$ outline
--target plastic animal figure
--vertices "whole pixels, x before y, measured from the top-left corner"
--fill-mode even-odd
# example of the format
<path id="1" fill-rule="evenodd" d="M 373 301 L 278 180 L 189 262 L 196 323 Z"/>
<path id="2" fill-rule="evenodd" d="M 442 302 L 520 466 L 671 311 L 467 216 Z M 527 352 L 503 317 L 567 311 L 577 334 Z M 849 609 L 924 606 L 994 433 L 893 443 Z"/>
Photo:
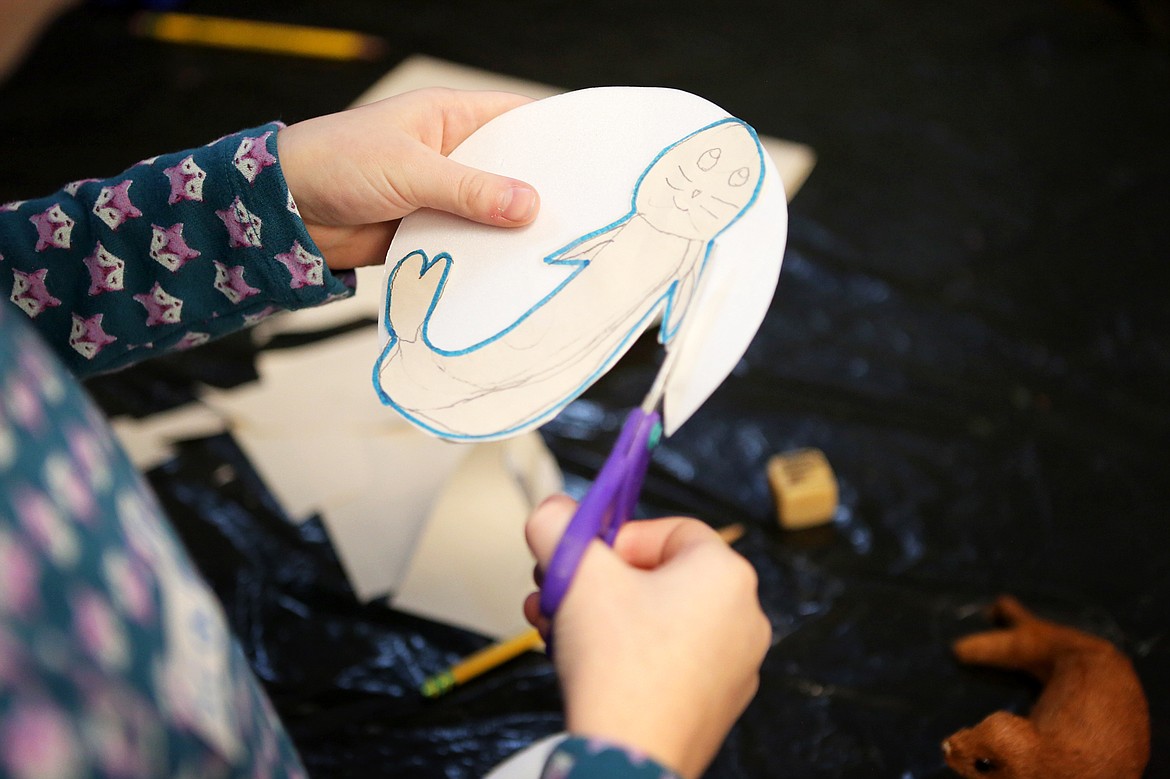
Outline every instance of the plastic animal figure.
<path id="1" fill-rule="evenodd" d="M 1149 759 L 1150 735 L 1148 704 L 1130 660 L 1110 642 L 1075 629 L 1038 618 L 1010 596 L 1000 596 L 990 609 L 992 617 L 1005 627 L 968 636 L 954 642 L 953 651 L 961 662 L 1029 673 L 1042 681 L 1044 688 L 1027 718 L 1004 711 L 994 713 L 973 727 L 960 730 L 941 743 L 946 763 L 961 776 L 973 779 L 1139 779 Z"/>

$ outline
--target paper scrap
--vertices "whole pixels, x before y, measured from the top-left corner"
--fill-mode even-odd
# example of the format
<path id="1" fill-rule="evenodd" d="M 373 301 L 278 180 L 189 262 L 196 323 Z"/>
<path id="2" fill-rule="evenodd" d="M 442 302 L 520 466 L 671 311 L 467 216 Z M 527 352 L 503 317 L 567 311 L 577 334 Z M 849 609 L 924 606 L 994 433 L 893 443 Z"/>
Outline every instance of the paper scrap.
<path id="1" fill-rule="evenodd" d="M 333 432 L 343 429 L 363 435 L 371 431 L 398 431 L 407 426 L 387 413 L 369 389 L 369 355 L 375 328 L 369 327 L 300 347 L 259 352 L 256 364 L 260 381 L 227 390 L 207 388 L 201 393 L 202 401 L 229 420 L 234 429 L 245 428 L 280 433 L 295 428 L 299 436 L 318 430 Z"/>
<path id="2" fill-rule="evenodd" d="M 375 322 L 380 308 L 383 268 L 379 266 L 364 266 L 356 269 L 356 287 L 354 296 L 323 305 L 274 314 L 257 324 L 252 331 L 257 343 L 262 346 L 278 335 L 319 332 L 361 321 Z"/>
<path id="3" fill-rule="evenodd" d="M 564 89 L 533 81 L 516 78 L 423 55 L 411 55 L 390 71 L 354 101 L 353 106 L 362 105 L 416 89 L 431 87 L 441 87 L 454 89 L 508 91 L 536 99 L 540 99 L 563 93 Z M 808 177 L 817 162 L 813 148 L 803 144 L 762 134 L 758 138 L 770 156 L 783 182 L 788 199 L 792 199 Z"/>
<path id="4" fill-rule="evenodd" d="M 376 333 L 372 327 L 300 347 L 262 352 L 256 360 L 260 381 L 230 390 L 204 390 L 204 403 L 226 422 L 239 445 L 289 517 L 296 523 L 319 513 L 355 592 L 362 601 L 384 596 L 399 585 L 422 527 L 441 489 L 469 449 L 428 437 L 386 411 L 368 389 L 369 350 Z"/>
<path id="5" fill-rule="evenodd" d="M 147 471 L 168 460 L 174 455 L 173 444 L 178 441 L 213 436 L 223 432 L 228 428 L 224 418 L 214 410 L 200 403 L 190 403 L 173 409 L 156 413 L 142 419 L 120 416 L 111 420 L 111 427 L 135 466 L 142 471 Z"/>
<path id="6" fill-rule="evenodd" d="M 370 478 L 360 490 L 330 495 L 321 505 L 322 520 L 350 582 L 359 600 L 368 601 L 391 594 L 399 589 L 408 571 L 415 563 L 420 535 L 427 530 L 434 505 L 462 461 L 473 452 L 472 448 L 441 441 L 410 431 L 394 437 L 370 437 L 359 442 L 357 455 L 370 467 Z"/>
<path id="7" fill-rule="evenodd" d="M 564 732 L 560 732 L 540 739 L 527 746 L 491 770 L 483 779 L 536 779 L 540 777 L 545 764 L 553 750 L 569 735 Z"/>
<path id="8" fill-rule="evenodd" d="M 536 503 L 561 490 L 560 471 L 538 434 L 530 433 L 510 440 L 461 447 L 471 451 L 441 491 L 400 587 L 391 602 L 394 608 L 464 628 L 501 641 L 529 627 L 522 614 L 523 599 L 535 588 L 532 580 L 533 560 L 525 541 L 523 526 Z"/>

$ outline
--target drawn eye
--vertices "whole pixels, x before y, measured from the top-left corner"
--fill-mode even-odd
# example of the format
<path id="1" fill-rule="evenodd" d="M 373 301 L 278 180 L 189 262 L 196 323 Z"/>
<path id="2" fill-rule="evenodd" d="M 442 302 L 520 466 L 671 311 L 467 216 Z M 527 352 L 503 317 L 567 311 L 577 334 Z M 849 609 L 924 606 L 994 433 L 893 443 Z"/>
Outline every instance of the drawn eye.
<path id="1" fill-rule="evenodd" d="M 996 764 L 991 759 L 985 758 L 976 758 L 974 762 L 974 767 L 977 772 L 983 774 L 990 773 L 996 769 Z"/>
<path id="2" fill-rule="evenodd" d="M 700 156 L 696 166 L 703 171 L 709 171 L 717 164 L 721 156 L 721 149 L 717 148 L 713 148 L 706 151 Z"/>
<path id="3" fill-rule="evenodd" d="M 749 180 L 749 172 L 747 167 L 741 167 L 729 175 L 728 184 L 733 187 L 738 187 L 743 185 Z"/>

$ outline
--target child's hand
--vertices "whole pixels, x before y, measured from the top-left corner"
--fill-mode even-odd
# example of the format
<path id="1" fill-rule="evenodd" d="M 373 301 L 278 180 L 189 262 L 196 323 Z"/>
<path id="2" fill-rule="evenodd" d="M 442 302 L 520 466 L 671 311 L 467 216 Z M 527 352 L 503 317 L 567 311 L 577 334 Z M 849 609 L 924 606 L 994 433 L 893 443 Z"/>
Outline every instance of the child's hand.
<path id="1" fill-rule="evenodd" d="M 686 777 L 698 777 L 714 756 L 731 727 L 757 691 L 759 667 L 771 641 L 771 626 L 759 605 L 755 570 L 708 526 L 694 519 L 673 518 L 626 523 L 611 550 L 598 541 L 587 551 L 557 615 L 554 630 L 554 658 L 564 691 L 568 730 L 574 734 L 601 738 L 640 750 Z M 529 519 L 525 532 L 540 569 L 546 567 L 576 505 L 562 496 L 543 503 Z M 527 619 L 547 634 L 548 624 L 539 616 L 538 595 L 533 593 L 524 604 Z"/>
<path id="2" fill-rule="evenodd" d="M 284 175 L 303 220 L 330 268 L 343 269 L 383 262 L 398 220 L 421 207 L 439 209 L 479 222 L 509 227 L 530 223 L 540 207 L 535 189 L 523 182 L 462 166 L 444 156 L 490 119 L 530 100 L 522 96 L 499 92 L 467 92 L 427 88 L 361 107 L 297 123 L 281 130 L 277 142 Z"/>

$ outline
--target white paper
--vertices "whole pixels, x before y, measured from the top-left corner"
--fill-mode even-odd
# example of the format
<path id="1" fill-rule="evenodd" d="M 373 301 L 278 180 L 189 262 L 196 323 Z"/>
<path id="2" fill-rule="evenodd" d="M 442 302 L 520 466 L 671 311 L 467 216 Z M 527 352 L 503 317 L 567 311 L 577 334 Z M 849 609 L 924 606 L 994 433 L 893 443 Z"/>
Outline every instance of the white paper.
<path id="1" fill-rule="evenodd" d="M 391 593 L 401 581 L 422 528 L 439 493 L 469 448 L 439 440 L 420 432 L 386 411 L 369 389 L 369 351 L 375 336 L 373 327 L 302 347 L 260 353 L 257 363 L 260 381 L 233 390 L 207 390 L 203 401 L 229 423 L 234 438 L 291 519 L 299 522 L 319 512 L 350 583 L 361 600 L 368 600 Z"/>
<path id="2" fill-rule="evenodd" d="M 545 737 L 529 745 L 494 768 L 483 779 L 539 779 L 543 768 L 550 755 L 559 744 L 568 737 L 567 733 L 562 732 Z"/>
<path id="3" fill-rule="evenodd" d="M 505 91 L 523 95 L 536 99 L 548 97 L 563 91 L 551 86 L 467 66 L 424 55 L 414 55 L 404 60 L 355 100 L 354 105 L 362 105 L 416 89 L 439 87 L 468 90 Z"/>
<path id="4" fill-rule="evenodd" d="M 262 351 L 257 358 L 258 382 L 227 390 L 206 389 L 202 394 L 203 402 L 231 421 L 234 427 L 278 433 L 295 429 L 298 435 L 310 430 L 347 431 L 362 434 L 372 431 L 398 431 L 406 427 L 403 422 L 388 414 L 369 389 L 369 353 L 375 330 L 371 327 L 296 348 Z"/>
<path id="5" fill-rule="evenodd" d="M 357 597 L 364 602 L 384 596 L 399 588 L 416 554 L 419 537 L 425 530 L 436 500 L 464 458 L 473 452 L 473 448 L 449 443 L 410 430 L 400 435 L 355 439 L 352 443 L 370 468 L 371 478 L 358 489 L 345 493 L 333 493 L 321 506 L 322 520 Z"/>
<path id="6" fill-rule="evenodd" d="M 420 88 L 441 87 L 454 89 L 507 91 L 537 99 L 545 98 L 566 91 L 554 86 L 517 78 L 423 55 L 412 55 L 404 60 L 373 85 L 355 101 L 353 105 L 362 105 Z M 783 182 L 789 202 L 805 181 L 815 165 L 816 159 L 813 149 L 806 145 L 761 134 L 760 141 L 772 160 Z"/>
<path id="7" fill-rule="evenodd" d="M 462 447 L 471 451 L 442 491 L 417 545 L 404 580 L 392 600 L 394 608 L 467 629 L 502 641 L 529 628 L 522 614 L 523 599 L 535 589 L 532 577 L 534 561 L 526 545 L 523 527 L 530 512 L 538 502 L 561 489 L 560 473 L 552 457 L 537 434 L 531 433 L 509 440 Z"/>
<path id="8" fill-rule="evenodd" d="M 200 403 L 191 403 L 176 408 L 153 414 L 143 419 L 136 419 L 129 417 L 117 417 L 111 421 L 111 427 L 133 463 L 139 470 L 146 471 L 174 457 L 173 444 L 178 441 L 206 437 L 219 434 L 226 430 L 226 424 L 223 418 L 213 410 Z"/>
<path id="9" fill-rule="evenodd" d="M 488 227 L 437 212 L 419 212 L 403 221 L 388 254 L 386 292 L 380 330 L 385 345 L 374 370 L 381 399 L 425 431 L 454 440 L 492 440 L 532 429 L 548 419 L 608 370 L 658 314 L 666 317 L 665 333 L 673 333 L 686 313 L 721 298 L 728 306 L 705 317 L 720 324 L 718 335 L 697 358 L 686 360 L 668 388 L 667 429 L 675 430 L 722 381 L 754 337 L 777 281 L 786 233 L 786 205 L 780 177 L 751 130 L 708 101 L 677 90 L 649 88 L 600 88 L 565 94 L 520 107 L 489 122 L 452 153 L 452 159 L 531 182 L 542 195 L 541 213 L 534 224 L 514 231 Z M 701 275 L 723 294 L 691 297 Z M 707 262 L 714 245 L 720 262 Z"/>

